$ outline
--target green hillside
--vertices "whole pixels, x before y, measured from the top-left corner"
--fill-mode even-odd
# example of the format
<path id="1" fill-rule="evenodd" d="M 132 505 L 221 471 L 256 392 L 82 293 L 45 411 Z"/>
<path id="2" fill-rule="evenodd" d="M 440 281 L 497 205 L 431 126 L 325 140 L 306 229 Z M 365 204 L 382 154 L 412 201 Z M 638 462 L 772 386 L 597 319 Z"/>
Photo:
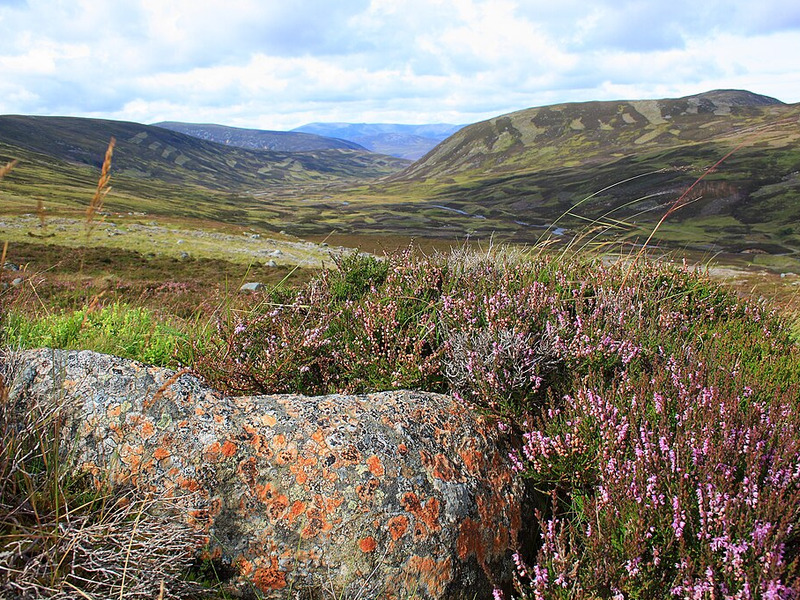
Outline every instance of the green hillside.
<path id="1" fill-rule="evenodd" d="M 408 161 L 362 151 L 334 149 L 304 152 L 278 152 L 251 150 L 218 144 L 161 128 L 134 123 L 80 118 L 57 117 L 0 116 L 0 164 L 16 158 L 20 162 L 4 181 L 0 215 L 32 213 L 40 199 L 51 215 L 82 212 L 92 196 L 107 145 L 113 136 L 116 140 L 111 172 L 113 189 L 106 202 L 108 210 L 116 212 L 138 212 L 160 217 L 210 221 L 217 225 L 247 224 L 274 231 L 289 227 L 299 212 L 291 203 L 303 195 L 347 183 L 368 181 L 395 172 L 408 165 Z M 312 214 L 302 213 L 303 218 L 312 219 Z"/>
<path id="2" fill-rule="evenodd" d="M 301 153 L 256 151 L 222 145 L 164 129 L 135 123 L 65 117 L 1 116 L 0 121 L 0 142 L 70 162 L 99 167 L 110 136 L 117 139 L 114 167 L 117 174 L 181 184 L 192 184 L 219 190 L 231 191 L 254 188 L 260 185 L 288 182 L 301 182 L 352 178 L 367 179 L 389 174 L 408 163 L 401 160 L 360 151 L 332 149 Z"/>
<path id="3" fill-rule="evenodd" d="M 537 240 L 552 223 L 573 233 L 591 223 L 605 226 L 608 236 L 632 240 L 646 236 L 671 204 L 710 167 L 735 149 L 734 153 L 692 190 L 688 205 L 671 216 L 656 236 L 662 243 L 705 251 L 737 253 L 746 252 L 796 256 L 800 246 L 800 169 L 800 105 L 788 105 L 749 92 L 719 91 L 675 100 L 578 103 L 528 109 L 465 127 L 407 169 L 363 190 L 364 203 L 368 197 L 390 205 L 400 223 L 407 213 L 420 236 L 427 230 L 439 235 L 460 231 L 479 237 L 495 234 L 511 240 L 529 242 Z M 365 220 L 368 209 L 363 210 L 351 221 Z"/>

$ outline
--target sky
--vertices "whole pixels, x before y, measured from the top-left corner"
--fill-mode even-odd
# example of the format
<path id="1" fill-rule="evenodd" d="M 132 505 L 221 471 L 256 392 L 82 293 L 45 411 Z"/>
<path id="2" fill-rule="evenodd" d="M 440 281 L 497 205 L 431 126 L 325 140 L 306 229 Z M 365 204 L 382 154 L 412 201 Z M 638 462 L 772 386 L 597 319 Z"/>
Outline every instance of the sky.
<path id="1" fill-rule="evenodd" d="M 788 102 L 800 102 L 800 2 L 793 0 L 324 0 L 0 0 L 0 114 L 72 115 L 151 123 L 172 120 L 286 131 L 309 122 L 470 123 L 517 110 L 562 102 L 678 97 L 721 88 L 746 89 Z"/>

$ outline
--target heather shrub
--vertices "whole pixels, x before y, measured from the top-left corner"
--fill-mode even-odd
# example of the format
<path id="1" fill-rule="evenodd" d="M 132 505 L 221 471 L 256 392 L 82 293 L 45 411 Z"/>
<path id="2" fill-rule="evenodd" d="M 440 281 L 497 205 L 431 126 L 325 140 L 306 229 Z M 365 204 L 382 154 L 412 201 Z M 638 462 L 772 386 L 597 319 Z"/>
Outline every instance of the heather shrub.
<path id="1" fill-rule="evenodd" d="M 540 508 L 528 525 L 540 532 L 538 545 L 518 552 L 517 595 L 532 598 L 790 598 L 800 592 L 798 530 L 800 523 L 800 418 L 800 353 L 785 323 L 759 303 L 745 301 L 685 266 L 640 261 L 609 264 L 578 256 L 520 255 L 500 250 L 481 254 L 464 252 L 430 257 L 402 253 L 379 263 L 355 256 L 279 303 L 265 303 L 250 313 L 221 317 L 219 343 L 197 363 L 200 371 L 232 390 L 254 392 L 348 392 L 406 387 L 453 392 L 470 410 L 476 407 L 497 419 L 499 427 L 517 440 L 519 451 L 509 457 L 510 464 L 538 493 Z"/>

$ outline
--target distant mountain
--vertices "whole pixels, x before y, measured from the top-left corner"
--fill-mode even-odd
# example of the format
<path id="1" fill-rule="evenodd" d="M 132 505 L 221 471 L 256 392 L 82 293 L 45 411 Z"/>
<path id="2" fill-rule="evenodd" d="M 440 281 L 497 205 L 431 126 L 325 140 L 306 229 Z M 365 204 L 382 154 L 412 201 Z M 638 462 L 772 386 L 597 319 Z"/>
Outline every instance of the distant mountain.
<path id="1" fill-rule="evenodd" d="M 352 141 L 374 152 L 411 160 L 417 160 L 426 154 L 442 141 L 463 127 L 462 125 L 442 124 L 409 125 L 403 124 L 362 124 L 340 123 L 311 123 L 292 130 L 294 132 L 302 132 Z"/>
<path id="2" fill-rule="evenodd" d="M 141 180 L 155 180 L 184 185 L 194 185 L 216 190 L 239 191 L 258 188 L 266 185 L 309 182 L 329 182 L 380 177 L 398 170 L 409 163 L 397 159 L 373 154 L 363 150 L 331 149 L 303 152 L 285 152 L 251 150 L 215 143 L 159 127 L 127 122 L 68 117 L 0 116 L 0 144 L 10 146 L 2 153 L 13 157 L 15 147 L 70 163 L 100 166 L 109 139 L 113 136 L 118 141 L 113 159 L 113 172 L 119 177 Z"/>
<path id="3" fill-rule="evenodd" d="M 211 124 L 199 124 L 179 122 L 160 122 L 152 125 L 209 141 L 237 147 L 259 150 L 267 150 L 289 152 L 297 152 L 333 149 L 343 149 L 367 151 L 365 147 L 353 142 L 310 133 L 261 130 L 240 128 Z"/>

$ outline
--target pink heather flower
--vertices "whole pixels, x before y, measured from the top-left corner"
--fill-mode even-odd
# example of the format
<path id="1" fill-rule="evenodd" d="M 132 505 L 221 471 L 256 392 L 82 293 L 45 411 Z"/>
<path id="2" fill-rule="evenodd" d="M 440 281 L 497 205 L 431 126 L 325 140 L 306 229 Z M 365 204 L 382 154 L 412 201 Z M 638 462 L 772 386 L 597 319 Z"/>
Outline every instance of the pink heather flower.
<path id="1" fill-rule="evenodd" d="M 508 453 L 508 456 L 512 464 L 512 470 L 517 473 L 518 473 L 524 470 L 524 466 L 519 458 L 516 453 Z"/>
<path id="2" fill-rule="evenodd" d="M 528 573 L 524 562 L 518 553 L 514 552 L 512 556 L 513 561 L 515 564 L 517 572 L 521 578 L 528 578 Z"/>
<path id="3" fill-rule="evenodd" d="M 494 588 L 493 591 L 493 596 L 494 600 L 504 600 L 504 596 L 501 590 Z"/>

